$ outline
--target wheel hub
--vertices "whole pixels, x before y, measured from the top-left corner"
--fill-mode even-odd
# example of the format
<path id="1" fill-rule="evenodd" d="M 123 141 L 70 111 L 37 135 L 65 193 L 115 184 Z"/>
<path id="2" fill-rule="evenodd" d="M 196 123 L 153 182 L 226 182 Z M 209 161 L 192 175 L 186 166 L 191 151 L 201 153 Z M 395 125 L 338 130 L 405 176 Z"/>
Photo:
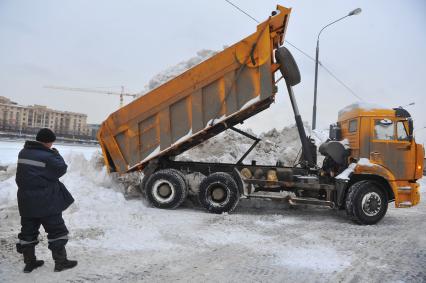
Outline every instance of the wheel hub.
<path id="1" fill-rule="evenodd" d="M 365 214 L 369 216 L 373 216 L 377 215 L 380 211 L 382 206 L 382 203 L 381 198 L 379 194 L 375 192 L 370 192 L 365 195 L 362 199 L 362 209 Z"/>
<path id="2" fill-rule="evenodd" d="M 212 200 L 216 202 L 221 202 L 225 200 L 226 198 L 226 192 L 223 188 L 219 187 L 216 187 L 212 189 L 211 196 Z"/>
<path id="3" fill-rule="evenodd" d="M 166 198 L 171 195 L 172 191 L 170 186 L 167 184 L 163 184 L 159 186 L 158 191 L 159 195 L 162 197 Z"/>
<path id="4" fill-rule="evenodd" d="M 169 181 L 162 179 L 164 180 L 159 180 L 154 183 L 152 190 L 152 194 L 155 200 L 160 203 L 166 203 L 170 202 L 174 199 L 176 192 L 174 186 Z"/>

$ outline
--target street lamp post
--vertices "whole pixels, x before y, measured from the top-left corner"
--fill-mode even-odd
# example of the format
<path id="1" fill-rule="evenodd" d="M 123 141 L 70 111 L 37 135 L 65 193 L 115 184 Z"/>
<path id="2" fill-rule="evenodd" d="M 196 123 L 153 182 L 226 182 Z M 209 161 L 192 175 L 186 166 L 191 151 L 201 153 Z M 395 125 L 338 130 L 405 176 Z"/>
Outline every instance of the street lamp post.
<path id="1" fill-rule="evenodd" d="M 412 102 L 403 106 L 398 106 L 401 108 L 405 108 L 409 106 L 414 106 L 415 104 L 415 102 Z"/>
<path id="2" fill-rule="evenodd" d="M 346 15 L 328 24 L 321 29 L 317 37 L 316 51 L 315 68 L 315 72 L 314 93 L 313 113 L 312 122 L 312 129 L 316 129 L 316 118 L 317 106 L 316 108 L 317 102 L 317 93 L 318 75 L 319 55 L 319 39 L 321 34 L 324 29 L 337 22 L 346 18 L 347 17 L 360 14 L 362 10 L 360 9 L 362 8 L 357 8 Z"/>

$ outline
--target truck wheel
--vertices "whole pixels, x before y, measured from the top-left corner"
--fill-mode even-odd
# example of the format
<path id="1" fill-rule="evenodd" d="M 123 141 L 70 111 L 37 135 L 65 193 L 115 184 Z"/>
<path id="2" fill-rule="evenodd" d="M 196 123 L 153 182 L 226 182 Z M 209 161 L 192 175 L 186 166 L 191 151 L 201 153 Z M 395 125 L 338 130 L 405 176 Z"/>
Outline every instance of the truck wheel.
<path id="1" fill-rule="evenodd" d="M 164 169 L 156 172 L 151 175 L 146 182 L 145 186 L 145 193 L 148 200 L 154 207 L 166 209 L 174 209 L 181 205 L 187 196 L 188 191 L 185 180 L 183 176 L 178 170 L 172 169 Z"/>
<path id="2" fill-rule="evenodd" d="M 373 181 L 364 180 L 353 184 L 349 189 L 346 199 L 346 212 L 351 219 L 360 224 L 367 225 L 371 225 L 377 223 L 383 218 L 387 211 L 388 205 L 388 200 L 385 193 L 378 184 Z"/>
<path id="3" fill-rule="evenodd" d="M 202 180 L 199 188 L 198 199 L 201 205 L 209 211 L 209 212 L 219 214 L 226 212 L 232 212 L 238 204 L 240 198 L 240 194 L 236 183 L 232 176 L 227 173 L 222 172 L 218 172 L 212 174 Z"/>
<path id="4" fill-rule="evenodd" d="M 294 58 L 290 52 L 286 47 L 282 46 L 282 47 L 278 48 L 275 53 L 275 57 L 277 61 L 280 65 L 280 70 L 283 76 L 287 83 L 288 83 L 292 86 L 294 86 L 300 83 L 301 81 L 301 77 L 300 72 L 298 68 L 298 66 Z"/>

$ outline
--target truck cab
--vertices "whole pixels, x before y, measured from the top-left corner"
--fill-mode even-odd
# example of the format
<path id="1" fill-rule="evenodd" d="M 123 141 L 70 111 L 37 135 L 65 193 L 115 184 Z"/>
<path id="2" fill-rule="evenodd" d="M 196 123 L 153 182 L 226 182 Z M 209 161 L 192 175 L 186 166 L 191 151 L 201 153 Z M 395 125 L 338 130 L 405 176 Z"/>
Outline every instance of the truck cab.
<path id="1" fill-rule="evenodd" d="M 402 108 L 386 109 L 375 106 L 358 104 L 354 104 L 347 107 L 339 112 L 338 123 L 341 129 L 342 139 L 347 141 L 350 149 L 349 161 L 365 161 L 357 164 L 354 171 L 354 177 L 366 175 L 372 175 L 380 178 L 389 184 L 387 187 L 391 189 L 388 193 L 390 197 L 389 201 L 395 200 L 395 207 L 409 207 L 419 203 L 420 195 L 416 181 L 422 177 L 423 173 L 424 149 L 422 145 L 416 143 L 413 134 L 413 121 L 409 112 Z"/>

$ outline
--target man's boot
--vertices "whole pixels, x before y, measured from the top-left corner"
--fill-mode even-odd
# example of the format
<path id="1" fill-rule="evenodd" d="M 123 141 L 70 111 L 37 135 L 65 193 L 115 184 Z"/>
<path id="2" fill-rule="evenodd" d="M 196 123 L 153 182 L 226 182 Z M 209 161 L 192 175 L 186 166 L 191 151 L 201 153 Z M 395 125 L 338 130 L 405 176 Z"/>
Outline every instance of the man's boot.
<path id="1" fill-rule="evenodd" d="M 22 247 L 22 252 L 24 259 L 25 266 L 23 271 L 25 272 L 23 273 L 29 273 L 33 271 L 35 269 L 43 265 L 45 261 L 41 260 L 37 260 L 35 254 L 35 247 L 34 245 L 30 245 L 28 246 Z"/>
<path id="2" fill-rule="evenodd" d="M 67 259 L 67 255 L 66 251 L 64 247 L 58 249 L 52 250 L 52 256 L 55 262 L 54 272 L 58 272 L 75 267 L 77 265 L 77 261 L 73 260 L 69 260 Z"/>

